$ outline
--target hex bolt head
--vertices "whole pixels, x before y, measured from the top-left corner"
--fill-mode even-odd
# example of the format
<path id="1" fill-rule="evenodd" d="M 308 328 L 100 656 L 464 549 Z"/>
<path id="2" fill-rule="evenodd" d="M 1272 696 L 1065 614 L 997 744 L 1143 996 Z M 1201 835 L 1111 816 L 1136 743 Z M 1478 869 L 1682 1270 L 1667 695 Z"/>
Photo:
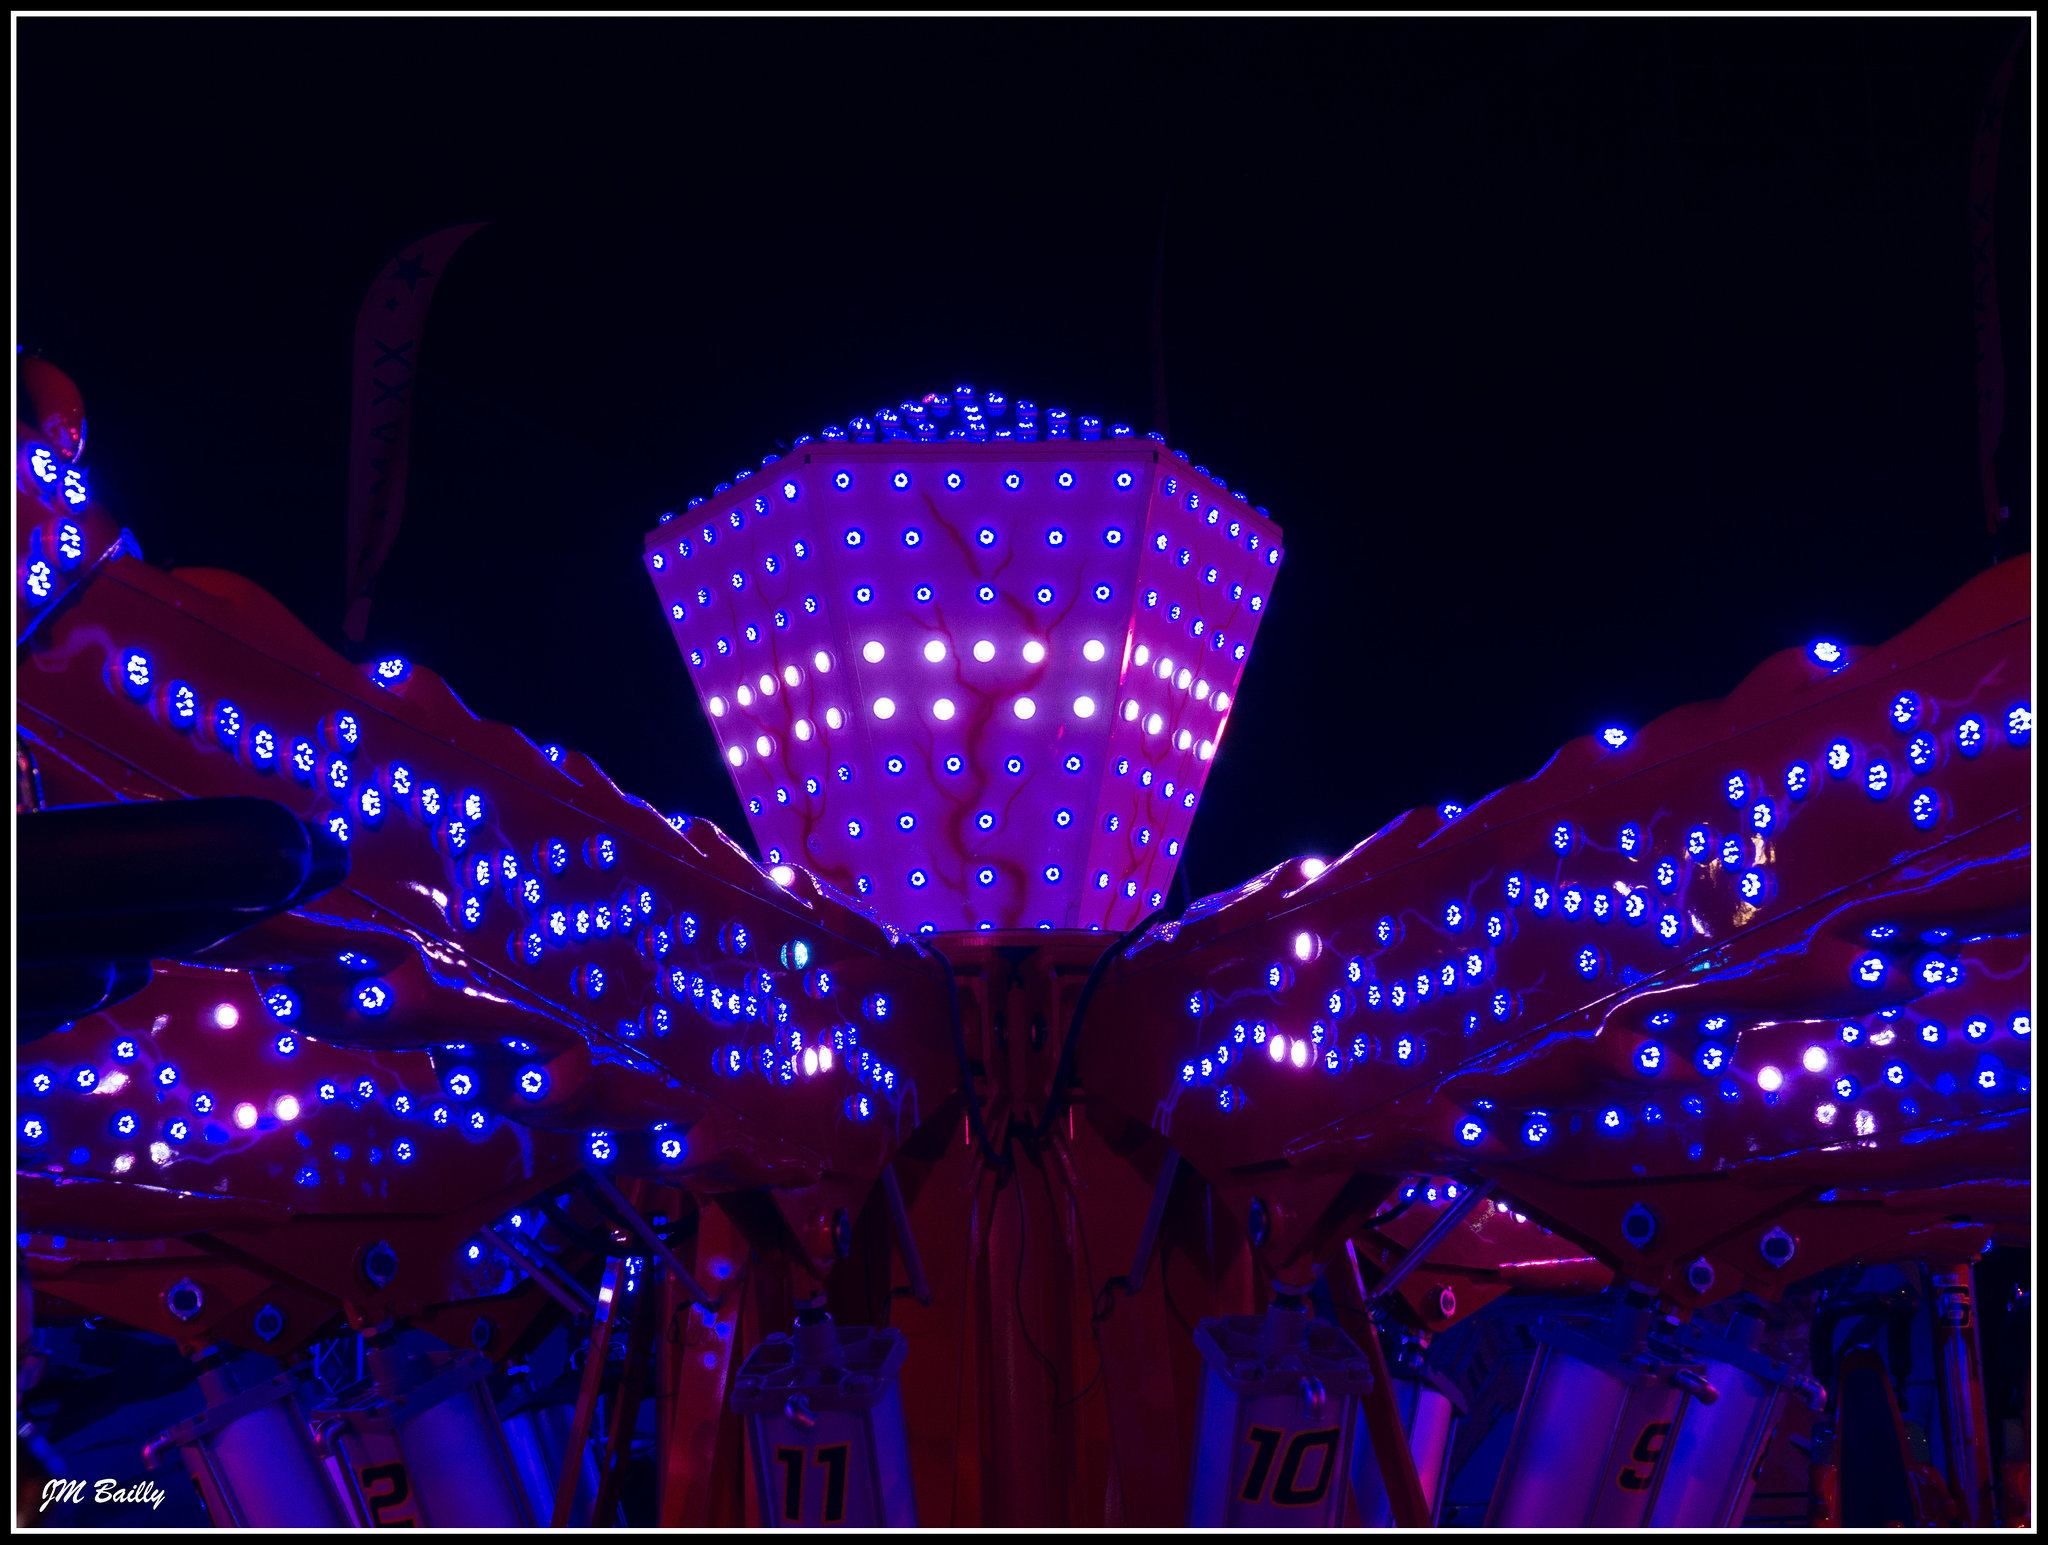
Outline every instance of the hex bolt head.
<path id="1" fill-rule="evenodd" d="M 381 1288 L 388 1284 L 395 1275 L 397 1268 L 395 1251 L 387 1241 L 379 1240 L 366 1247 L 361 1260 L 361 1269 L 365 1278 L 373 1288 Z"/>
<path id="2" fill-rule="evenodd" d="M 1759 1240 L 1759 1252 L 1765 1262 L 1772 1267 L 1780 1269 L 1789 1264 L 1796 1254 L 1797 1243 L 1793 1236 L 1781 1227 L 1773 1227 Z"/>
<path id="3" fill-rule="evenodd" d="M 199 1313 L 204 1303 L 203 1290 L 189 1278 L 183 1278 L 166 1290 L 164 1297 L 165 1307 L 172 1316 L 182 1322 L 191 1320 Z"/>
<path id="4" fill-rule="evenodd" d="M 1639 1203 L 1630 1208 L 1621 1219 L 1621 1231 L 1625 1239 L 1637 1250 L 1646 1249 L 1654 1240 L 1658 1232 L 1658 1220 L 1650 1208 L 1643 1204 Z"/>

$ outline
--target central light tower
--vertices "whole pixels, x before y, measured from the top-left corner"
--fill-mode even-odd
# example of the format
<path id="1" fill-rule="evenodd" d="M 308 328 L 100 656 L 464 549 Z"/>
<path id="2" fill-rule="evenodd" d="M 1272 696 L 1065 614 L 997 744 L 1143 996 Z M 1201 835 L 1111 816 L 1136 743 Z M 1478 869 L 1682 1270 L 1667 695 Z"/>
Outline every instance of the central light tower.
<path id="1" fill-rule="evenodd" d="M 1279 527 L 1226 485 L 1155 440 L 1064 414 L 1017 403 L 962 387 L 806 438 L 648 533 L 644 559 L 767 863 L 801 865 L 871 903 L 886 920 L 921 932 L 1026 928 L 1124 929 L 1165 898 L 1282 556 Z"/>

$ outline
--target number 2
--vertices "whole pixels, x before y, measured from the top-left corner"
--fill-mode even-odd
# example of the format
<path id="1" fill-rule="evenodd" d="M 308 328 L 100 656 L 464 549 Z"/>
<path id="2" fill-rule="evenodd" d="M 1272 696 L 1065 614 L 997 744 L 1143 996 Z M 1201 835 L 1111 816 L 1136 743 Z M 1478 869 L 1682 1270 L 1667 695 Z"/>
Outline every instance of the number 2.
<path id="1" fill-rule="evenodd" d="M 373 1527 L 414 1527 L 417 1521 L 412 1518 L 390 1519 L 385 1516 L 386 1510 L 399 1507 L 408 1500 L 410 1492 L 409 1478 L 405 1467 L 398 1463 L 366 1466 L 361 1473 L 365 1501 L 370 1509 Z M 390 1481 L 390 1491 L 376 1492 L 371 1489 L 380 1481 Z"/>

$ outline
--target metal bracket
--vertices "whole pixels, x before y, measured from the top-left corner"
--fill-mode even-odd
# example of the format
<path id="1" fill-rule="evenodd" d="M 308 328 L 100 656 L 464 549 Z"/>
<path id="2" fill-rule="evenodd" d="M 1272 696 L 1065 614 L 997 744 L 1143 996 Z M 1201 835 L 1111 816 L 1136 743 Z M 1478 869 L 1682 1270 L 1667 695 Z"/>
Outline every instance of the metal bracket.
<path id="1" fill-rule="evenodd" d="M 1169 1147 L 1164 1157 L 1138 1243 L 1132 1267 L 1126 1279 L 1128 1290 L 1134 1296 L 1142 1290 L 1164 1211 L 1180 1162 L 1178 1151 Z"/>
<path id="2" fill-rule="evenodd" d="M 1416 1245 L 1375 1285 L 1367 1299 L 1368 1308 L 1375 1301 L 1389 1296 L 1408 1275 L 1425 1263 L 1429 1256 L 1478 1204 L 1489 1196 L 1499 1183 L 1494 1178 L 1487 1178 L 1465 1189 Z"/>
<path id="3" fill-rule="evenodd" d="M 558 1277 L 559 1268 L 538 1253 L 530 1250 L 517 1233 L 503 1234 L 488 1225 L 479 1230 L 480 1234 L 495 1245 L 519 1266 L 523 1273 L 552 1297 L 575 1319 L 594 1312 L 595 1303 L 575 1280 L 564 1272 Z"/>
<path id="4" fill-rule="evenodd" d="M 707 1309 L 715 1309 L 719 1302 L 697 1284 L 652 1226 L 597 1167 L 586 1165 L 586 1171 L 598 1191 L 641 1239 L 691 1298 Z"/>

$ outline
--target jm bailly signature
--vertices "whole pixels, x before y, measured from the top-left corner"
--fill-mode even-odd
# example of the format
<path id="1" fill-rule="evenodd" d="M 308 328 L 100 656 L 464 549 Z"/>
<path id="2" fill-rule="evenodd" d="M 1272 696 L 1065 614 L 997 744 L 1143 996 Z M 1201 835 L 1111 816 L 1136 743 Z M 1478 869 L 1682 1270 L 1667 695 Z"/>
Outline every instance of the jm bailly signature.
<path id="1" fill-rule="evenodd" d="M 88 1485 L 92 1486 L 91 1501 L 100 1504 L 146 1504 L 153 1510 L 162 1504 L 166 1494 L 160 1487 L 146 1480 L 123 1489 L 114 1478 L 102 1478 L 90 1483 L 83 1478 L 75 1479 L 53 1478 L 44 1484 L 39 1511 L 46 1511 L 54 1504 L 76 1504 L 86 1501 Z"/>

